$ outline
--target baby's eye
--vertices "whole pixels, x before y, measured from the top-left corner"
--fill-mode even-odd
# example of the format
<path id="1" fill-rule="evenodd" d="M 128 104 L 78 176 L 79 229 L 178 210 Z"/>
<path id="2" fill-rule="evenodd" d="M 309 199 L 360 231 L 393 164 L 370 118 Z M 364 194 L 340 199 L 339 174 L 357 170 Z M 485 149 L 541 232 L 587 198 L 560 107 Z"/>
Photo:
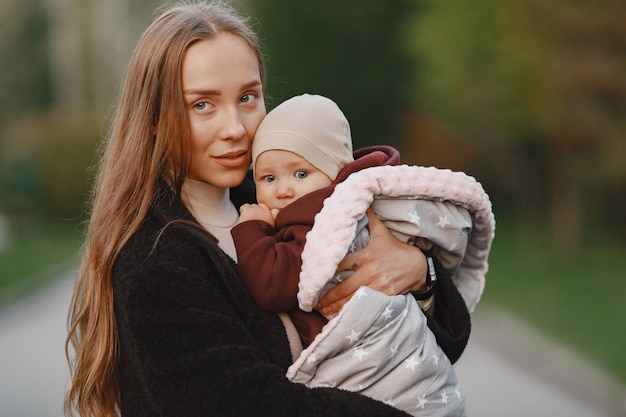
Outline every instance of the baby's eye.
<path id="1" fill-rule="evenodd" d="M 299 179 L 303 179 L 307 177 L 308 177 L 309 173 L 306 171 L 297 171 L 295 176 Z"/>
<path id="2" fill-rule="evenodd" d="M 271 175 L 266 175 L 264 178 L 264 180 L 268 183 L 273 183 L 271 182 L 275 181 L 275 176 Z"/>

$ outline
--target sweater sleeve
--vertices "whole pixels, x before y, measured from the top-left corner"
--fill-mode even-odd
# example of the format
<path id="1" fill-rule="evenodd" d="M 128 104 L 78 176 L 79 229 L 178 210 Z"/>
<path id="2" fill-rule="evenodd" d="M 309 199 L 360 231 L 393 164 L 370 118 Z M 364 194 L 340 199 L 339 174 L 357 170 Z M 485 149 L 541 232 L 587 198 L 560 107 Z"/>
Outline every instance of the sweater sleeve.
<path id="1" fill-rule="evenodd" d="M 293 310 L 298 307 L 297 298 L 299 276 L 301 265 L 301 250 L 304 245 L 305 235 L 308 228 L 297 226 L 289 227 L 289 233 L 281 233 L 279 239 L 274 228 L 263 221 L 253 220 L 236 225 L 231 231 L 234 240 L 238 258 L 237 269 L 238 275 L 245 285 L 256 303 L 266 310 L 279 312 Z"/>
<path id="2" fill-rule="evenodd" d="M 201 231 L 181 232 L 185 225 L 168 226 L 159 236 L 158 244 L 150 245 L 149 239 L 131 241 L 119 257 L 113 272 L 115 314 L 119 339 L 118 370 L 120 385 L 122 415 L 140 417 L 157 415 L 180 416 L 239 416 L 252 415 L 328 417 L 351 416 L 407 416 L 403 412 L 361 395 L 328 388 L 310 389 L 303 385 L 290 383 L 284 374 L 290 360 L 285 333 L 276 315 L 259 309 L 250 299 L 235 274 L 235 267 L 213 242 L 201 236 Z"/>

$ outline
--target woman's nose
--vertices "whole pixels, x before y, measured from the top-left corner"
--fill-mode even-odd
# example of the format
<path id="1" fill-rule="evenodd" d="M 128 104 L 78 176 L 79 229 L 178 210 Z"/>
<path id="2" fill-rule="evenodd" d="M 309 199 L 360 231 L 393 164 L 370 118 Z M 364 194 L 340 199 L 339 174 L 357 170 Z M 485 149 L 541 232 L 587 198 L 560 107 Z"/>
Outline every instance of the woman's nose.
<path id="1" fill-rule="evenodd" d="M 242 138 L 245 134 L 245 129 L 241 118 L 239 113 L 235 107 L 235 109 L 225 108 L 222 114 L 223 116 L 221 119 L 222 126 L 220 130 L 220 138 L 224 140 L 234 139 L 237 140 Z"/>

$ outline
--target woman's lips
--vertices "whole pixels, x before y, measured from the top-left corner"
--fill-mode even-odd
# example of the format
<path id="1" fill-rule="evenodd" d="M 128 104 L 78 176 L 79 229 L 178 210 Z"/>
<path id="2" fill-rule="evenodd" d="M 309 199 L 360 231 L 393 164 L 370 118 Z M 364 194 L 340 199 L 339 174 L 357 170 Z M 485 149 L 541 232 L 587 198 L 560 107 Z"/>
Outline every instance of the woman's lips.
<path id="1" fill-rule="evenodd" d="M 237 151 L 231 152 L 217 156 L 213 156 L 216 162 L 225 167 L 230 168 L 234 168 L 239 167 L 247 162 L 248 153 L 245 149 L 241 151 Z"/>

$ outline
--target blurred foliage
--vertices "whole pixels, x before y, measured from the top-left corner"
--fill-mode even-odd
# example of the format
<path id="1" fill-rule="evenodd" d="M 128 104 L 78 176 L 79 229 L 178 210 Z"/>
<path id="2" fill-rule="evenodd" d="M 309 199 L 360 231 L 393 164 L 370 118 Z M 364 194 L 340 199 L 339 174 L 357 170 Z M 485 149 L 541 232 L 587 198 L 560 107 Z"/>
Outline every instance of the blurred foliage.
<path id="1" fill-rule="evenodd" d="M 90 187 L 91 174 L 87 170 L 94 163 L 96 145 L 102 135 L 93 117 L 80 119 L 55 116 L 48 114 L 37 114 L 22 117 L 9 125 L 0 139 L 0 195 L 7 196 L 0 201 L 0 210 L 16 221 L 27 221 L 29 217 L 72 220 L 80 220 L 84 213 L 84 203 Z"/>
<path id="2" fill-rule="evenodd" d="M 626 163 L 626 56 L 623 52 L 626 45 L 626 2 L 615 0 L 588 2 L 557 0 L 477 0 L 471 3 L 448 0 L 395 0 L 374 2 L 322 0 L 297 4 L 284 0 L 240 0 L 234 5 L 257 20 L 268 64 L 268 109 L 291 96 L 305 92 L 325 94 L 337 101 L 351 122 L 355 147 L 383 143 L 400 147 L 405 162 L 461 169 L 477 177 L 492 197 L 496 212 L 541 219 L 559 245 L 575 247 L 591 229 L 605 229 L 626 240 Z M 3 65 L 0 90 L 0 211 L 74 218 L 80 216 L 91 176 L 85 171 L 94 161 L 94 147 L 106 128 L 102 120 L 111 103 L 134 44 L 161 0 L 67 0 L 60 2 L 37 0 L 4 0 L 0 6 L 0 61 Z"/>
<path id="3" fill-rule="evenodd" d="M 47 33 L 48 27 L 43 2 L 39 0 L 3 0 L 0 6 L 0 62 L 2 66 L 2 76 L 0 76 L 0 126 L 4 125 L 10 118 L 18 116 L 23 112 L 49 108 L 52 103 L 50 80 L 50 71 Z"/>
<path id="4" fill-rule="evenodd" d="M 268 109 L 292 96 L 306 92 L 325 95 L 336 101 L 350 121 L 355 147 L 385 143 L 401 147 L 399 124 L 400 117 L 407 109 L 406 87 L 410 77 L 411 61 L 405 47 L 407 19 L 412 13 L 413 6 L 410 0 L 371 1 L 351 0 L 340 1 L 322 0 L 295 4 L 289 0 L 255 0 L 253 15 L 260 20 L 259 31 L 267 53 L 268 80 L 267 93 Z"/>
<path id="5" fill-rule="evenodd" d="M 110 106 L 138 35 L 145 27 L 148 18 L 162 1 L 158 0 L 121 0 L 114 2 L 103 0 L 73 0 L 55 1 L 33 0 L 4 0 L 0 5 L 0 59 L 4 72 L 0 80 L 0 213 L 8 216 L 18 229 L 40 219 L 74 221 L 84 219 L 85 202 L 93 175 L 88 169 L 95 164 L 96 147 L 107 128 L 106 111 Z"/>
<path id="6" fill-rule="evenodd" d="M 26 111 L 41 110 L 48 108 L 52 105 L 52 99 L 50 85 L 50 70 L 47 32 L 48 28 L 44 11 L 43 2 L 39 0 L 22 0 L 18 4 L 17 0 L 4 0 L 0 5 L 0 63 L 2 63 L 2 76 L 0 76 L 0 126 L 4 126 L 8 121 Z"/>
<path id="7" fill-rule="evenodd" d="M 626 3 L 618 0 L 603 0 L 595 2 L 571 2 L 563 0 L 482 0 L 469 3 L 450 0 L 423 1 L 423 11 L 414 18 L 412 37 L 413 51 L 421 60 L 414 79 L 415 101 L 420 117 L 413 124 L 413 134 L 436 133 L 452 144 L 444 149 L 454 154 L 449 160 L 440 153 L 435 163 L 446 165 L 464 157 L 463 168 L 468 168 L 488 185 L 487 189 L 504 210 L 543 218 L 558 245 L 575 247 L 590 230 L 608 225 L 622 239 L 626 238 L 626 223 L 621 214 L 626 208 L 626 100 Z M 418 146 L 421 161 L 428 160 L 428 147 Z"/>

